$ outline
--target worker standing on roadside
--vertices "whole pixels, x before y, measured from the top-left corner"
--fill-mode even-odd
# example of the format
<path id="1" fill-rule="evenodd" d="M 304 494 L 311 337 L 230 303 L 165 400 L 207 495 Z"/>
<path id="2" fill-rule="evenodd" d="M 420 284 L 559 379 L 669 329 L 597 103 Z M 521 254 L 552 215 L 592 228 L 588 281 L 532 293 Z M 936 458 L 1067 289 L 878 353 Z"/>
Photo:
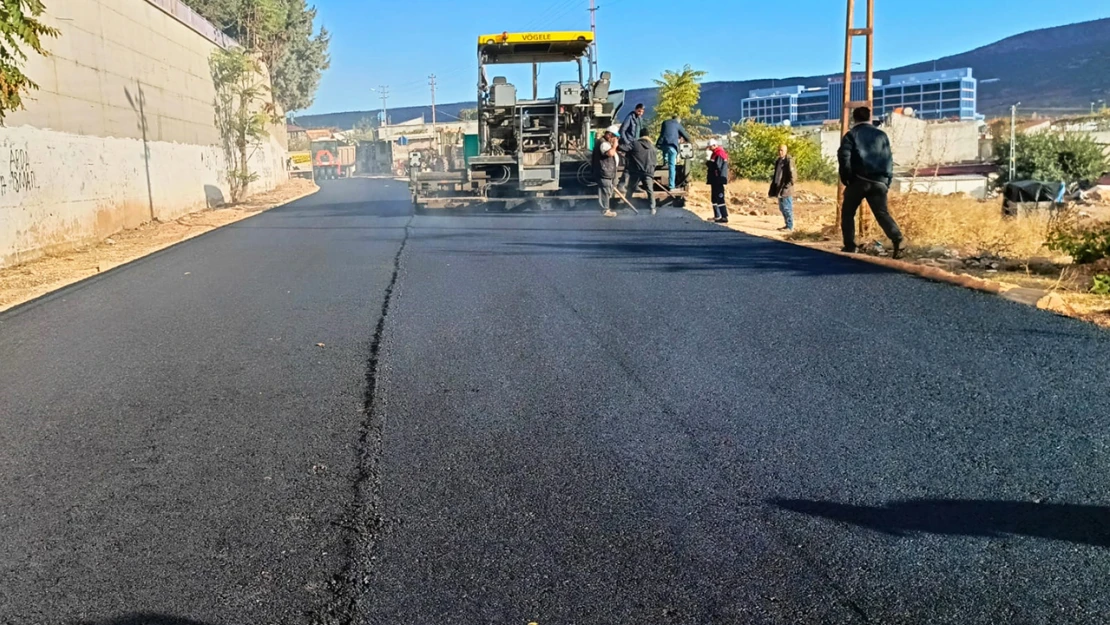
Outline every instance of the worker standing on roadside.
<path id="1" fill-rule="evenodd" d="M 888 191 L 893 178 L 893 159 L 889 139 L 885 133 L 871 123 L 871 110 L 867 107 L 858 107 L 853 112 L 854 125 L 844 136 L 838 152 L 839 176 L 845 187 L 842 210 L 842 223 L 843 251 L 853 253 L 857 251 L 855 236 L 855 215 L 862 201 L 866 200 L 876 220 L 893 245 L 892 258 L 900 258 L 903 251 L 903 235 L 888 209 Z"/>
<path id="2" fill-rule="evenodd" d="M 602 209 L 603 217 L 615 217 L 616 213 L 611 209 L 611 201 L 614 194 L 614 187 L 617 170 L 617 151 L 618 145 L 617 136 L 611 131 L 607 130 L 596 144 L 594 150 L 592 158 L 592 166 L 594 177 L 598 187 L 599 202 Z"/>
<path id="3" fill-rule="evenodd" d="M 650 138 L 650 132 L 647 128 L 643 128 L 637 141 L 633 143 L 627 157 L 626 170 L 629 175 L 629 180 L 624 193 L 630 202 L 637 185 L 641 185 L 648 197 L 652 215 L 657 213 L 654 189 L 654 175 L 657 163 L 656 151 Z"/>
<path id="4" fill-rule="evenodd" d="M 618 149 L 621 159 L 627 164 L 627 154 L 632 149 L 632 145 L 640 138 L 640 132 L 643 127 L 643 116 L 645 112 L 645 105 L 641 103 L 636 105 L 632 112 L 629 113 L 619 128 L 619 138 Z M 629 173 L 625 167 L 620 179 L 619 187 L 624 188 L 629 177 Z"/>
<path id="5" fill-rule="evenodd" d="M 676 167 L 681 139 L 688 143 L 692 143 L 692 140 L 682 125 L 677 115 L 676 115 L 662 123 L 660 136 L 656 146 L 661 150 L 669 172 L 668 185 L 669 190 L 673 191 L 676 187 Z"/>
<path id="6" fill-rule="evenodd" d="M 794 230 L 793 207 L 793 188 L 797 177 L 795 165 L 788 152 L 788 147 L 784 144 L 779 146 L 778 157 L 775 164 L 774 173 L 769 192 L 769 197 L 778 198 L 778 205 L 785 222 L 784 227 L 778 230 L 790 232 Z"/>
<path id="7" fill-rule="evenodd" d="M 728 154 L 716 139 L 710 139 L 709 144 L 709 156 L 707 162 L 707 180 L 711 189 L 711 199 L 715 217 L 711 220 L 717 223 L 728 223 L 728 213 L 726 201 L 725 188 L 728 181 L 729 171 Z"/>

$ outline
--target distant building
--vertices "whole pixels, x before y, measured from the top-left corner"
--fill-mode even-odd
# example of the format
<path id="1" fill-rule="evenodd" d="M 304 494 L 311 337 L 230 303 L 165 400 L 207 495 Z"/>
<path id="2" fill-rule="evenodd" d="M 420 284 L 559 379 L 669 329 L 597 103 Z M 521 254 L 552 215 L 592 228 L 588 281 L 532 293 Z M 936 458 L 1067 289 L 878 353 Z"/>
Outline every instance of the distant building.
<path id="1" fill-rule="evenodd" d="M 971 68 L 957 69 L 891 76 L 889 83 L 875 93 L 875 109 L 878 115 L 883 116 L 899 108 L 913 108 L 916 118 L 929 120 L 948 119 L 973 120 L 977 118 L 977 80 L 973 77 Z"/>
<path id="2" fill-rule="evenodd" d="M 785 121 L 796 122 L 798 115 L 799 96 L 806 91 L 801 85 L 787 87 L 759 89 L 750 92 L 750 97 L 741 101 L 741 117 L 746 120 L 750 119 L 760 123 L 772 125 L 780 125 Z"/>
<path id="3" fill-rule="evenodd" d="M 887 85 L 877 79 L 872 83 L 875 117 L 884 117 L 895 110 L 909 108 L 913 109 L 915 117 L 928 120 L 950 119 L 969 120 L 982 119 L 977 113 L 977 82 L 971 68 L 893 75 Z M 797 85 L 753 90 L 741 103 L 741 119 L 775 125 L 818 126 L 829 120 L 839 120 L 843 109 L 844 83 L 842 76 L 828 79 L 828 87 L 808 88 Z M 850 100 L 861 101 L 866 99 L 866 77 L 853 75 Z"/>
<path id="4" fill-rule="evenodd" d="M 843 77 L 837 77 L 829 78 L 828 95 L 828 115 L 827 120 L 840 120 L 842 115 L 844 94 Z M 853 76 L 851 86 L 851 101 L 866 101 L 866 76 Z M 872 84 L 873 96 L 877 100 L 882 96 L 882 80 L 874 79 Z"/>

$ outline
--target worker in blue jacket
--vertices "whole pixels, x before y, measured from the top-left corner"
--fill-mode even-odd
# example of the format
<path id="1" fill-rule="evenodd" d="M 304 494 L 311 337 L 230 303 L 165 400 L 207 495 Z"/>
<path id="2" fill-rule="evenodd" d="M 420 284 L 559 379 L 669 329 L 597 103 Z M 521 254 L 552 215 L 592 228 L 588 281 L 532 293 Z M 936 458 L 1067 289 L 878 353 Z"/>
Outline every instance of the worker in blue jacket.
<path id="1" fill-rule="evenodd" d="M 682 125 L 677 115 L 676 115 L 662 123 L 660 135 L 657 146 L 662 153 L 669 172 L 668 185 L 672 192 L 676 187 L 676 166 L 681 140 L 692 144 L 692 140 Z"/>

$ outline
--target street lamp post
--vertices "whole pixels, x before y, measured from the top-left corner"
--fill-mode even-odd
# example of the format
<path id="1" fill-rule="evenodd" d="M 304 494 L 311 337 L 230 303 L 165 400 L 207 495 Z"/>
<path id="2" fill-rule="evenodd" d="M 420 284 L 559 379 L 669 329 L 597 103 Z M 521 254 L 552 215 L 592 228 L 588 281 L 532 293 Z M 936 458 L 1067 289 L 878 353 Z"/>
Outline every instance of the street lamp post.
<path id="1" fill-rule="evenodd" d="M 1021 102 L 1018 102 L 1011 106 L 1010 150 L 1009 167 L 1009 182 L 1014 181 L 1016 170 L 1016 150 L 1015 146 L 1016 140 L 1016 111 Z"/>

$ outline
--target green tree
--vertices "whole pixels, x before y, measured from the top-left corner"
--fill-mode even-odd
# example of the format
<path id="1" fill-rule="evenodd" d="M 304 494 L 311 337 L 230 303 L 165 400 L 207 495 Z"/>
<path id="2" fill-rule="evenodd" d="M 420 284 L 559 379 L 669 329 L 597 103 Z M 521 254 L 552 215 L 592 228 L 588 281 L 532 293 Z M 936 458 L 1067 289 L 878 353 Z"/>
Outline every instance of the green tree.
<path id="1" fill-rule="evenodd" d="M 461 109 L 459 112 L 458 119 L 461 121 L 468 121 L 473 120 L 477 118 L 477 109 Z"/>
<path id="2" fill-rule="evenodd" d="M 250 158 L 268 135 L 267 126 L 273 119 L 266 113 L 267 105 L 266 98 L 267 88 L 261 80 L 259 61 L 248 51 L 239 47 L 226 50 L 218 50 L 210 57 L 210 68 L 217 95 L 215 109 L 216 123 L 221 135 L 227 166 L 227 177 L 233 203 L 245 197 L 248 186 L 258 178 L 257 173 L 251 172 L 249 166 Z"/>
<path id="3" fill-rule="evenodd" d="M 43 37 L 57 37 L 58 31 L 43 24 L 37 19 L 45 9 L 41 0 L 0 0 L 0 124 L 8 111 L 23 109 L 23 94 L 38 89 L 38 85 L 23 73 L 22 65 L 28 58 L 22 48 L 26 47 L 41 55 L 48 55 L 42 44 Z"/>
<path id="4" fill-rule="evenodd" d="M 800 180 L 817 180 L 832 184 L 838 180 L 835 165 L 821 154 L 820 146 L 816 141 L 793 133 L 789 127 L 773 126 L 748 121 L 735 124 L 732 129 L 733 135 L 728 143 L 730 170 L 739 178 L 764 181 L 771 180 L 780 145 L 786 145 L 797 169 Z"/>
<path id="5" fill-rule="evenodd" d="M 1015 143 L 1015 180 L 1060 181 L 1067 183 L 1096 179 L 1110 167 L 1110 162 L 1100 145 L 1090 135 L 1083 133 L 1054 133 L 1050 132 L 1030 135 L 1018 134 Z M 1007 139 L 995 145 L 995 161 L 1001 171 L 997 184 L 1002 185 L 1009 181 L 1010 143 Z"/>
<path id="6" fill-rule="evenodd" d="M 324 28 L 314 32 L 315 8 L 307 6 L 306 0 L 183 0 L 189 5 L 243 45 L 257 54 L 270 70 L 274 99 L 286 111 L 302 110 L 312 105 L 322 72 L 330 66 L 328 51 L 330 36 Z"/>
<path id="7" fill-rule="evenodd" d="M 707 136 L 710 131 L 709 124 L 717 118 L 705 116 L 697 106 L 700 100 L 701 80 L 708 72 L 693 69 L 687 64 L 681 71 L 666 70 L 659 79 L 653 80 L 658 88 L 657 100 L 648 127 L 653 136 L 657 136 L 663 121 L 677 116 L 687 131 L 696 140 Z"/>

